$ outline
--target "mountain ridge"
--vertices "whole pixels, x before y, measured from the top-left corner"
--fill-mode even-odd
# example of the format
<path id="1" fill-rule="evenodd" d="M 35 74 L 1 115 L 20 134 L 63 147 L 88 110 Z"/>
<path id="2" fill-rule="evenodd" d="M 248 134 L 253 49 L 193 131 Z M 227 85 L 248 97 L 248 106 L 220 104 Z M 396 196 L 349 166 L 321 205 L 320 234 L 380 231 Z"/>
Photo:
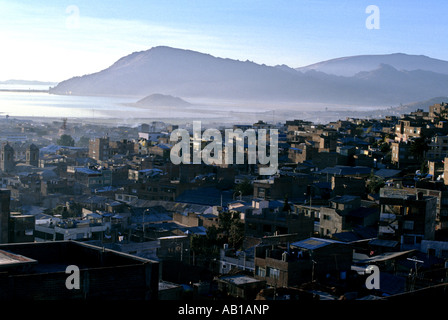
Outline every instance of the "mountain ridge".
<path id="1" fill-rule="evenodd" d="M 425 100 L 437 96 L 444 96 L 448 94 L 448 62 L 427 57 L 399 53 L 390 55 L 377 55 L 346 57 L 324 62 L 319 66 L 336 63 L 335 69 L 345 66 L 353 74 L 348 76 L 329 72 L 324 68 L 311 65 L 306 68 L 292 68 L 286 65 L 269 66 L 250 62 L 218 57 L 190 50 L 173 48 L 165 46 L 158 46 L 144 51 L 134 52 L 119 59 L 108 68 L 91 74 L 64 80 L 49 91 L 54 94 L 93 95 L 124 95 L 142 98 L 156 93 L 185 98 L 199 98 L 241 100 L 260 100 L 276 102 L 336 103 L 366 105 L 387 105 Z M 440 65 L 440 72 L 433 71 Z"/>
<path id="2" fill-rule="evenodd" d="M 412 55 L 398 52 L 399 53 L 370 55 L 359 55 L 336 58 L 311 64 L 306 66 L 295 68 L 294 69 L 298 71 L 305 72 L 309 70 L 318 70 L 330 74 L 346 76 L 352 76 L 360 71 L 371 71 L 377 68 L 381 64 L 388 64 L 399 70 L 411 71 L 420 69 L 422 64 L 427 64 L 425 70 L 439 73 L 448 74 L 448 61 L 429 57 L 425 55 Z M 349 69 L 344 69 L 344 63 L 348 61 L 348 59 L 353 67 Z M 362 65 L 364 70 L 362 70 L 357 66 Z"/>

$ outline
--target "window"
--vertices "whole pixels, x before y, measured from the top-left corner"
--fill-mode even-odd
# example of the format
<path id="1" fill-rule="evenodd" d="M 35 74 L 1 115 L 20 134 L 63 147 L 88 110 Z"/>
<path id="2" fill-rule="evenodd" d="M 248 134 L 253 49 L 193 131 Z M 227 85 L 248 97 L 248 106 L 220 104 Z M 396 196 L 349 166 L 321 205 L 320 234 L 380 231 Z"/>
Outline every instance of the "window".
<path id="1" fill-rule="evenodd" d="M 261 277 L 266 277 L 266 272 L 265 268 L 259 267 L 257 267 L 256 272 L 257 275 Z"/>
<path id="2" fill-rule="evenodd" d="M 414 221 L 404 221 L 403 226 L 404 229 L 407 230 L 413 230 L 414 228 Z"/>
<path id="3" fill-rule="evenodd" d="M 280 274 L 280 270 L 279 270 L 275 268 L 268 268 L 269 277 L 270 277 L 274 279 L 279 279 Z"/>

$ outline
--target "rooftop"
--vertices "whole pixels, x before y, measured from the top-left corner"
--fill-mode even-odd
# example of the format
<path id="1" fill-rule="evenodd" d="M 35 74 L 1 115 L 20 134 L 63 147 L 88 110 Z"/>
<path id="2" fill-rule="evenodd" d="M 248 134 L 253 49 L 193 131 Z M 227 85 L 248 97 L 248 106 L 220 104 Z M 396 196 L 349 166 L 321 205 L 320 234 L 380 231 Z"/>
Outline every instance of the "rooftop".
<path id="1" fill-rule="evenodd" d="M 291 246 L 293 246 L 302 248 L 310 250 L 314 250 L 320 248 L 336 243 L 342 244 L 344 243 L 339 241 L 328 239 L 310 237 L 312 238 L 310 238 L 292 243 L 291 242 Z"/>
<path id="2" fill-rule="evenodd" d="M 328 167 L 320 171 L 321 174 L 342 175 L 366 175 L 370 174 L 372 169 L 368 167 L 362 166 L 353 166 L 355 167 L 347 166 L 335 166 L 333 167 Z"/>
<path id="3" fill-rule="evenodd" d="M 243 285 L 248 284 L 261 282 L 258 280 L 249 276 L 243 275 L 232 275 L 230 276 L 226 276 L 220 277 L 220 280 L 233 284 L 238 285 Z"/>
<path id="4" fill-rule="evenodd" d="M 19 266 L 27 264 L 32 264 L 37 263 L 37 261 L 33 259 L 20 255 L 9 252 L 4 250 L 0 250 L 0 270 L 4 268 Z"/>
<path id="5" fill-rule="evenodd" d="M 332 202 L 341 203 L 347 203 L 356 200 L 360 198 L 359 196 L 348 195 L 345 195 L 341 196 L 337 196 L 331 199 Z"/>

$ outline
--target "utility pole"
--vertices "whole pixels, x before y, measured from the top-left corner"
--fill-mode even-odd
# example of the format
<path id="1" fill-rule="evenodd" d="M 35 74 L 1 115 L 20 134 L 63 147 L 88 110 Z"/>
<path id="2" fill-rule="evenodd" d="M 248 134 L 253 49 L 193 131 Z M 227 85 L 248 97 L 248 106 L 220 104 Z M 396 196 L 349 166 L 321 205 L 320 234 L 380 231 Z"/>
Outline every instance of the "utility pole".
<path id="1" fill-rule="evenodd" d="M 418 263 L 424 264 L 423 263 L 425 262 L 417 259 L 414 255 L 412 258 L 408 258 L 406 259 L 415 263 L 415 274 L 412 274 L 412 268 L 410 271 L 409 276 L 413 278 L 409 279 L 411 280 L 410 286 L 411 284 L 411 286 L 409 291 L 413 291 L 415 288 L 415 283 L 418 273 Z"/>

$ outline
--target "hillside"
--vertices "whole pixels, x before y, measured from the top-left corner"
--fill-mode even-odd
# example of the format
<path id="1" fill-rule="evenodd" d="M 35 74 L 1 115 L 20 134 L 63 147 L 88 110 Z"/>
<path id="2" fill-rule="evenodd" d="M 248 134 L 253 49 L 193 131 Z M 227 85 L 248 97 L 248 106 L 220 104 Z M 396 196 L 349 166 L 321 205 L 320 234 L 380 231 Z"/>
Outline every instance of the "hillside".
<path id="1" fill-rule="evenodd" d="M 402 54 L 364 57 L 364 60 L 357 57 L 340 59 L 332 63 L 343 63 L 344 67 L 354 75 L 346 76 L 329 73 L 328 68 L 318 67 L 296 70 L 285 65 L 277 66 L 260 65 L 252 62 L 220 58 L 194 51 L 165 47 L 155 47 L 148 50 L 133 53 L 120 59 L 107 69 L 91 74 L 64 80 L 51 90 L 52 94 L 132 96 L 141 99 L 155 93 L 186 98 L 201 98 L 221 100 L 308 103 L 326 103 L 368 106 L 389 106 L 394 104 L 407 103 L 448 95 L 448 62 L 436 60 L 421 56 L 411 56 Z M 324 62 L 325 67 L 329 67 L 332 62 Z M 409 70 L 402 69 L 406 61 Z M 433 72 L 438 65 L 440 72 Z"/>
<path id="2" fill-rule="evenodd" d="M 159 107 L 157 106 L 164 107 L 186 107 L 191 105 L 191 104 L 184 100 L 180 98 L 169 95 L 157 94 L 152 94 L 136 102 L 135 104 L 140 107 Z"/>

